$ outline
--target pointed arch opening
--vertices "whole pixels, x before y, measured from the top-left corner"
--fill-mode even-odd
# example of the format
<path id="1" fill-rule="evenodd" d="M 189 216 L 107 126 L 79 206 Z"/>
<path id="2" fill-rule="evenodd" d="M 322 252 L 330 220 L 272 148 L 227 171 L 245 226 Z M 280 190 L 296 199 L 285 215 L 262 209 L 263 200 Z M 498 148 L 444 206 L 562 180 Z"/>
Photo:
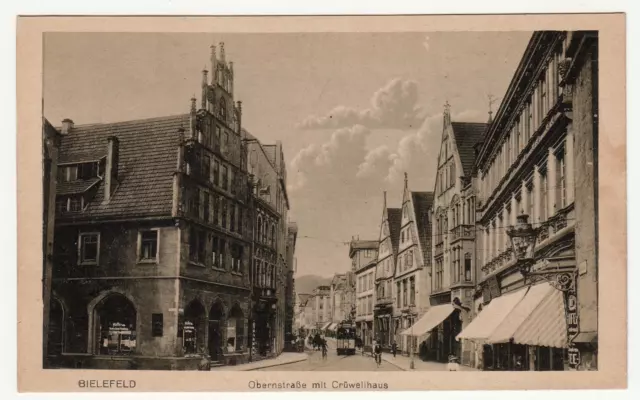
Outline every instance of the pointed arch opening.
<path id="1" fill-rule="evenodd" d="M 221 360 L 223 352 L 222 346 L 223 344 L 223 331 L 226 325 L 225 322 L 225 314 L 223 305 L 219 300 L 213 303 L 209 312 L 209 318 L 208 322 L 209 326 L 208 345 L 211 358 L 216 361 Z"/>
<path id="2" fill-rule="evenodd" d="M 182 340 L 183 350 L 185 354 L 194 354 L 204 352 L 205 345 L 206 325 L 206 315 L 205 308 L 199 300 L 193 299 L 184 309 L 184 313 L 182 327 Z"/>
<path id="3" fill-rule="evenodd" d="M 237 303 L 231 310 L 229 314 L 229 318 L 227 322 L 227 353 L 242 352 L 244 348 L 245 336 L 245 321 L 244 314 L 240 306 Z"/>
<path id="4" fill-rule="evenodd" d="M 105 355 L 128 355 L 135 352 L 137 341 L 137 312 L 133 303 L 125 295 L 118 293 L 109 293 L 102 300 L 98 302 L 94 309 L 94 323 L 95 335 L 97 339 L 95 343 L 95 353 Z"/>
<path id="5" fill-rule="evenodd" d="M 48 337 L 47 349 L 48 355 L 59 355 L 64 351 L 65 331 L 65 311 L 62 302 L 54 296 L 51 299 L 49 314 Z"/>

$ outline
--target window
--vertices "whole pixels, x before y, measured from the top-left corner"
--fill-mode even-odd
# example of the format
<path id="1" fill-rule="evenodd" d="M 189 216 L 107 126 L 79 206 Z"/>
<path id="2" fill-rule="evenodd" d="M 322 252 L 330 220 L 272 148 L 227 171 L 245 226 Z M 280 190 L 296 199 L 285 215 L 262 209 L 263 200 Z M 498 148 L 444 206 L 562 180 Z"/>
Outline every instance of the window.
<path id="1" fill-rule="evenodd" d="M 221 143 L 222 130 L 220 126 L 216 126 L 216 135 L 215 133 L 216 141 L 216 147 L 219 151 Z"/>
<path id="2" fill-rule="evenodd" d="M 401 283 L 399 282 L 397 282 L 396 287 L 397 285 L 396 291 L 397 289 L 396 296 L 396 305 L 397 307 L 401 307 Z"/>
<path id="3" fill-rule="evenodd" d="M 243 211 L 241 207 L 240 206 L 236 206 L 238 207 L 237 213 L 238 219 L 237 230 L 239 234 L 242 234 L 243 232 L 243 222 L 244 224 L 243 215 Z"/>
<path id="4" fill-rule="evenodd" d="M 235 211 L 236 213 L 236 208 L 235 204 L 230 204 L 229 208 L 230 214 L 230 218 L 229 216 L 230 222 L 230 230 L 231 232 L 235 232 L 236 226 L 236 218 Z"/>
<path id="5" fill-rule="evenodd" d="M 66 181 L 73 181 L 78 179 L 78 170 L 77 166 L 73 165 L 74 166 L 68 166 L 63 168 L 63 172 L 61 175 L 63 176 L 63 180 Z"/>
<path id="6" fill-rule="evenodd" d="M 211 163 L 211 159 L 210 157 L 205 155 L 203 158 L 202 172 L 201 176 L 206 178 L 209 177 L 210 179 Z"/>
<path id="7" fill-rule="evenodd" d="M 94 178 L 98 176 L 98 162 L 93 162 L 89 163 L 82 163 L 77 166 L 77 178 L 80 179 L 85 179 L 83 180 Z"/>
<path id="8" fill-rule="evenodd" d="M 407 306 L 408 305 L 407 298 L 407 281 L 405 278 L 402 282 L 402 304 L 403 306 Z"/>
<path id="9" fill-rule="evenodd" d="M 227 121 L 227 114 L 226 103 L 223 97 L 221 97 L 219 103 L 219 113 L 222 120 L 226 123 Z"/>
<path id="10" fill-rule="evenodd" d="M 403 229 L 401 232 L 401 242 L 404 243 L 405 241 L 405 232 Z"/>
<path id="11" fill-rule="evenodd" d="M 413 249 L 410 249 L 408 255 L 408 265 L 411 266 L 413 265 L 413 258 L 414 260 L 413 253 Z"/>
<path id="12" fill-rule="evenodd" d="M 227 220 L 227 204 L 226 199 L 222 198 L 220 199 L 221 203 L 221 226 L 226 229 L 228 229 Z"/>
<path id="13" fill-rule="evenodd" d="M 539 83 L 540 92 L 540 105 L 538 109 L 539 113 L 538 121 L 541 122 L 544 118 L 548 109 L 547 86 L 546 73 L 545 73 Z"/>
<path id="14" fill-rule="evenodd" d="M 66 197 L 60 197 L 56 199 L 56 213 L 63 213 L 68 211 L 68 200 L 70 200 Z"/>
<path id="15" fill-rule="evenodd" d="M 210 194 L 204 190 L 203 195 L 203 218 L 205 222 L 209 223 L 210 221 Z"/>
<path id="16" fill-rule="evenodd" d="M 465 281 L 469 282 L 470 280 L 471 282 L 471 254 L 466 252 L 465 256 L 464 273 Z"/>
<path id="17" fill-rule="evenodd" d="M 163 335 L 163 314 L 161 313 L 153 313 L 152 316 L 152 337 L 162 337 Z"/>
<path id="18" fill-rule="evenodd" d="M 214 210 L 213 211 L 213 224 L 215 225 L 219 225 L 220 204 L 220 197 L 216 195 L 213 195 Z"/>
<path id="19" fill-rule="evenodd" d="M 219 244 L 218 251 L 219 256 L 218 267 L 224 269 L 226 269 L 226 243 L 223 239 L 219 239 Z"/>
<path id="20" fill-rule="evenodd" d="M 212 180 L 215 185 L 218 186 L 220 181 L 219 177 L 220 171 L 220 164 L 218 160 L 214 160 L 212 175 L 213 175 L 213 179 Z"/>
<path id="21" fill-rule="evenodd" d="M 271 226 L 271 235 L 270 233 L 271 239 L 271 246 L 274 247 L 275 247 L 276 241 L 276 235 L 275 224 L 272 223 Z"/>
<path id="22" fill-rule="evenodd" d="M 150 261 L 157 262 L 158 254 L 158 245 L 159 231 L 157 230 L 139 231 L 139 236 L 138 261 Z"/>
<path id="23" fill-rule="evenodd" d="M 450 163 L 450 181 L 451 179 L 450 186 L 451 186 L 455 185 L 456 177 L 456 175 L 455 162 L 452 161 L 451 165 Z"/>
<path id="24" fill-rule="evenodd" d="M 79 258 L 80 264 L 97 264 L 99 260 L 99 245 L 100 233 L 81 233 L 79 239 Z"/>
<path id="25" fill-rule="evenodd" d="M 227 132 L 223 132 L 223 138 L 222 147 L 222 151 L 226 153 L 228 151 L 229 145 L 229 136 Z"/>
<path id="26" fill-rule="evenodd" d="M 411 277 L 410 280 L 410 305 L 415 305 L 415 277 Z"/>
<path id="27" fill-rule="evenodd" d="M 236 185 L 235 181 L 234 170 L 230 168 L 229 172 L 230 192 L 235 195 L 236 193 Z"/>
<path id="28" fill-rule="evenodd" d="M 228 167 L 225 165 L 223 165 L 222 168 L 222 188 L 225 190 L 229 190 L 228 183 Z"/>
<path id="29" fill-rule="evenodd" d="M 212 255 L 211 260 L 212 264 L 212 268 L 218 268 L 219 266 L 219 262 L 218 255 L 219 257 L 218 244 L 219 240 L 216 236 L 211 238 L 212 246 Z"/>
<path id="30" fill-rule="evenodd" d="M 74 197 L 70 197 L 69 208 L 69 212 L 74 212 L 81 211 L 83 207 L 82 206 L 83 201 L 81 196 L 72 196 Z"/>
<path id="31" fill-rule="evenodd" d="M 566 205 L 566 169 L 564 152 L 564 148 L 561 148 L 556 154 L 556 177 L 557 191 L 556 200 L 558 203 L 557 209 L 563 209 Z"/>

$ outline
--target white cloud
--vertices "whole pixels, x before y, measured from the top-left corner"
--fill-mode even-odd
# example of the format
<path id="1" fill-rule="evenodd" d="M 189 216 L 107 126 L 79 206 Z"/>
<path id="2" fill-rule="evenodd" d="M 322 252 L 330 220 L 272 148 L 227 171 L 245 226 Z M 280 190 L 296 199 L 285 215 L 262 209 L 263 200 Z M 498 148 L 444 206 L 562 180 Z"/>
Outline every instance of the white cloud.
<path id="1" fill-rule="evenodd" d="M 373 129 L 412 129 L 417 127 L 422 120 L 423 111 L 418 104 L 418 95 L 417 82 L 395 78 L 374 93 L 371 100 L 371 107 L 363 110 L 359 110 L 344 106 L 337 106 L 324 116 L 310 116 L 297 125 L 302 129 L 333 129 L 351 126 L 358 124 Z"/>

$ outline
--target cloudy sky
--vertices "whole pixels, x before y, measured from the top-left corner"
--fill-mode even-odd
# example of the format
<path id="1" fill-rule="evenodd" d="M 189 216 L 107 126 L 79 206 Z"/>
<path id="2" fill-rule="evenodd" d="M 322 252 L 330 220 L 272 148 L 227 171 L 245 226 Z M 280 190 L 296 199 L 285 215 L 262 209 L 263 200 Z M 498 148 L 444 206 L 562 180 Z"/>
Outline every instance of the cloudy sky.
<path id="1" fill-rule="evenodd" d="M 188 112 L 190 96 L 199 97 L 202 68 L 209 65 L 209 44 L 224 41 L 228 60 L 234 61 L 236 100 L 243 100 L 243 125 L 264 143 L 282 140 L 288 169 L 291 219 L 297 221 L 300 229 L 297 249 L 298 275 L 313 274 L 328 276 L 350 268 L 347 243 L 353 235 L 365 239 L 377 239 L 383 204 L 383 191 L 388 191 L 388 206 L 398 207 L 401 199 L 403 173 L 408 172 L 411 191 L 433 191 L 437 152 L 441 133 L 443 103 L 450 102 L 454 121 L 486 121 L 489 94 L 501 99 L 530 37 L 531 32 L 455 32 L 416 33 L 202 34 L 89 34 L 58 33 L 45 35 L 44 114 L 54 124 L 71 117 L 77 124 L 128 120 Z"/>

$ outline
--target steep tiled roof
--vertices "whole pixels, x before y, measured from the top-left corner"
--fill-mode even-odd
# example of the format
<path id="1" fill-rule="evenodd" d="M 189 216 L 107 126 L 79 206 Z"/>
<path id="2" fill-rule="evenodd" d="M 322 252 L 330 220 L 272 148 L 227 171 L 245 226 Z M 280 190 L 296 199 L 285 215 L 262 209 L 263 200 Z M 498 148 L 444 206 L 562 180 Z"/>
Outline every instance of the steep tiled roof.
<path id="1" fill-rule="evenodd" d="M 455 122 L 451 122 L 452 127 L 454 134 L 458 152 L 461 160 L 464 176 L 468 177 L 473 173 L 472 169 L 475 161 L 475 151 L 474 146 L 478 143 L 483 141 L 487 127 L 487 123 Z"/>
<path id="2" fill-rule="evenodd" d="M 414 209 L 414 214 L 416 217 L 416 226 L 418 231 L 418 235 L 424 258 L 425 264 L 430 264 L 431 250 L 431 244 L 430 240 L 431 236 L 431 225 L 428 220 L 428 213 L 433 204 L 434 196 L 433 192 L 411 192 Z"/>
<path id="3" fill-rule="evenodd" d="M 355 240 L 351 242 L 351 246 L 353 250 L 368 249 L 377 249 L 380 243 L 376 240 Z"/>
<path id="4" fill-rule="evenodd" d="M 89 159 L 96 160 L 106 154 L 108 137 L 113 136 L 117 137 L 119 142 L 118 181 L 116 188 L 109 202 L 103 204 L 103 182 L 99 182 L 100 189 L 79 218 L 127 218 L 165 216 L 171 216 L 173 173 L 176 169 L 177 155 L 179 140 L 178 129 L 182 127 L 189 128 L 189 114 L 123 122 L 75 126 L 70 132 L 62 137 L 60 150 L 61 158 L 67 162 L 79 162 Z"/>
<path id="5" fill-rule="evenodd" d="M 268 145 L 263 145 L 264 150 L 267 157 L 271 164 L 277 167 L 276 164 L 276 145 L 270 145 L 272 144 Z"/>
<path id="6" fill-rule="evenodd" d="M 402 210 L 399 208 L 387 208 L 387 216 L 389 225 L 389 229 L 392 246 L 394 255 L 396 255 L 398 250 L 400 235 L 400 231 L 402 219 Z"/>
<path id="7" fill-rule="evenodd" d="M 56 194 L 61 195 L 78 194 L 83 193 L 102 180 L 99 178 L 94 178 L 87 180 L 81 180 L 66 182 L 61 182 L 56 185 Z"/>

